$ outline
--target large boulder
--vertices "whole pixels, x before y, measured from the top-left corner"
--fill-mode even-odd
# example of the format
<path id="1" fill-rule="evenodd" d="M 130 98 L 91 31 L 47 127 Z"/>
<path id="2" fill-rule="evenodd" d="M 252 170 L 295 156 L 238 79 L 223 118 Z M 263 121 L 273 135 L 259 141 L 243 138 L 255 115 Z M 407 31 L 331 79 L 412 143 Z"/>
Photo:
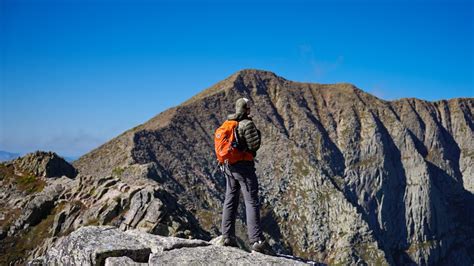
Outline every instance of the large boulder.
<path id="1" fill-rule="evenodd" d="M 274 257 L 256 253 L 250 253 L 236 248 L 216 246 L 206 241 L 154 235 L 138 230 L 123 231 L 111 226 L 89 226 L 80 228 L 69 235 L 58 240 L 53 247 L 48 250 L 45 255 L 30 261 L 29 265 L 126 265 L 142 263 L 148 263 L 148 265 L 185 265 L 190 263 L 202 265 L 238 263 L 263 265 L 261 264 L 293 265 L 304 264 L 303 262 L 283 257 Z"/>

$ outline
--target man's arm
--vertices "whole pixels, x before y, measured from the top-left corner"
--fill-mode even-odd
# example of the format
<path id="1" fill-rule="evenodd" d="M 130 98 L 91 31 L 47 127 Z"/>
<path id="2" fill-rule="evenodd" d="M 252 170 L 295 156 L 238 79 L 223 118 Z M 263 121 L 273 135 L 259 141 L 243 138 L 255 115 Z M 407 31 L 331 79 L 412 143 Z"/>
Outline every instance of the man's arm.
<path id="1" fill-rule="evenodd" d="M 248 150 L 254 153 L 260 148 L 261 142 L 261 138 L 259 130 L 256 127 L 253 121 L 249 120 L 243 127 L 244 135 L 247 145 Z"/>

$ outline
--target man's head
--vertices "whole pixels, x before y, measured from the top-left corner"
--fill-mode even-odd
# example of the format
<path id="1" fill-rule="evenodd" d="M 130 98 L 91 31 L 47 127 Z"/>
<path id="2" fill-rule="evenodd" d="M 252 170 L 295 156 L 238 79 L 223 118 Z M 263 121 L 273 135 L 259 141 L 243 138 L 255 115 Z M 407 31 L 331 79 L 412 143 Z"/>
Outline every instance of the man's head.
<path id="1" fill-rule="evenodd" d="M 236 102 L 235 109 L 236 107 L 236 114 L 241 114 L 239 115 L 246 114 L 250 114 L 249 100 L 246 98 L 239 98 Z"/>

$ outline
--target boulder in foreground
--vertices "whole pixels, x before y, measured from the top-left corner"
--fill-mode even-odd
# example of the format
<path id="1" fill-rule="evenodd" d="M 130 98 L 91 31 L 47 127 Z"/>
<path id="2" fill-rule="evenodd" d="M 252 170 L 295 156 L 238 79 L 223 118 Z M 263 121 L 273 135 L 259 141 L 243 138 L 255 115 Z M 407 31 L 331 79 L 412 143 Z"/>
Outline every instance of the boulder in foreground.
<path id="1" fill-rule="evenodd" d="M 112 226 L 89 226 L 80 228 L 69 235 L 58 240 L 53 247 L 48 250 L 45 255 L 30 262 L 28 265 L 117 265 L 135 263 L 146 263 L 150 265 L 167 265 L 171 264 L 184 265 L 191 263 L 200 265 L 221 264 L 262 264 L 293 265 L 306 264 L 302 262 L 282 257 L 273 257 L 258 253 L 250 253 L 236 248 L 216 246 L 207 241 L 176 238 L 154 235 L 137 230 L 122 231 Z"/>

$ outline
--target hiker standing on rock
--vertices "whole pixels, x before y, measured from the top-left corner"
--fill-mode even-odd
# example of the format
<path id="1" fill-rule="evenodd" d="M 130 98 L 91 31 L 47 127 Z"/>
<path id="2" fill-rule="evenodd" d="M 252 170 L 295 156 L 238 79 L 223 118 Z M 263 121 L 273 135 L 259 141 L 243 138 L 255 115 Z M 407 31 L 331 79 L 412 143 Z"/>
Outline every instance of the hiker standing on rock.
<path id="1" fill-rule="evenodd" d="M 236 101 L 236 113 L 229 115 L 227 120 L 215 133 L 215 149 L 221 168 L 226 178 L 226 189 L 225 200 L 223 205 L 222 224 L 223 246 L 237 246 L 235 235 L 235 222 L 239 201 L 240 191 L 242 191 L 245 203 L 248 234 L 252 250 L 268 254 L 274 254 L 271 248 L 265 240 L 261 229 L 260 218 L 260 205 L 258 197 L 258 191 L 259 189 L 254 160 L 261 143 L 261 137 L 260 132 L 256 127 L 250 116 L 249 100 L 245 98 L 241 98 Z"/>

